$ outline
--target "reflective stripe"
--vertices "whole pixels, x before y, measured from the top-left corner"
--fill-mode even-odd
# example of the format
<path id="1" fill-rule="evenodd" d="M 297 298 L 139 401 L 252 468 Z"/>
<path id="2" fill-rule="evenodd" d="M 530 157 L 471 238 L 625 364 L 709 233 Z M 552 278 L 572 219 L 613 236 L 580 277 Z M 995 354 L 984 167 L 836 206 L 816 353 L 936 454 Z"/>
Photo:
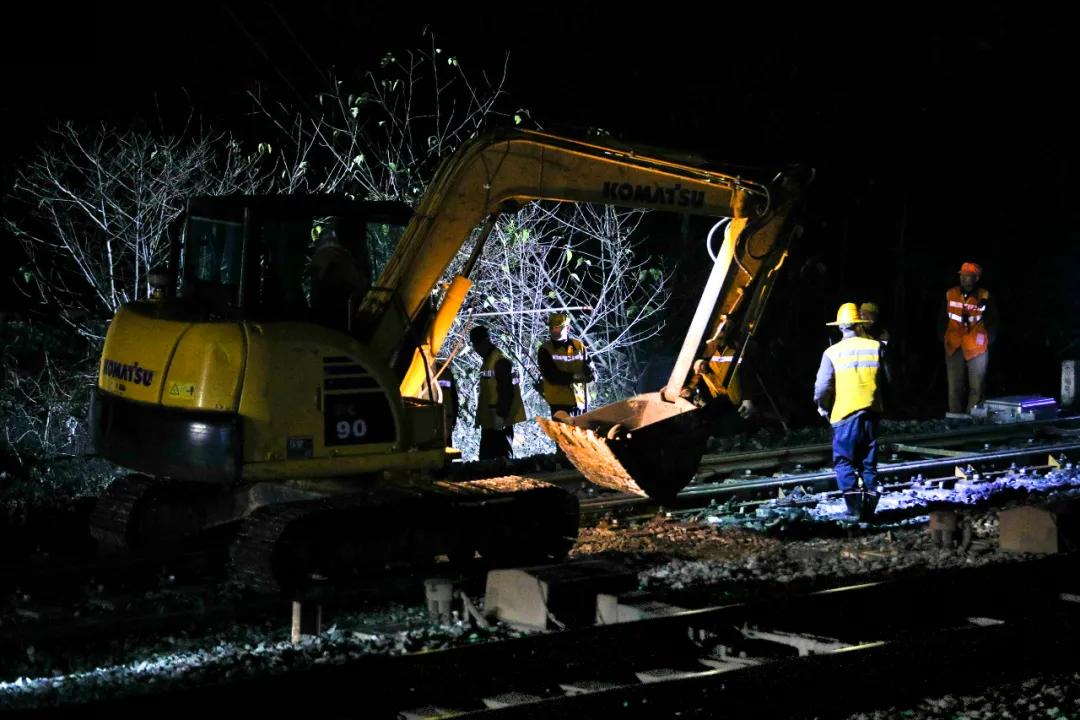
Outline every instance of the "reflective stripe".
<path id="1" fill-rule="evenodd" d="M 719 356 L 715 355 L 710 358 L 710 362 L 724 363 L 725 362 L 732 362 L 735 358 L 732 356 Z"/>
<path id="2" fill-rule="evenodd" d="M 492 350 L 483 363 L 480 374 L 481 378 L 478 389 L 477 408 L 475 419 L 475 426 L 489 429 L 494 427 L 496 415 L 495 410 L 498 405 L 498 384 L 496 380 L 496 365 L 506 358 L 497 348 Z M 513 386 L 509 414 L 504 420 L 510 424 L 522 422 L 526 419 L 520 391 L 518 387 L 518 370 L 511 365 L 511 375 Z"/>
<path id="3" fill-rule="evenodd" d="M 875 368 L 879 367 L 879 363 L 876 358 L 873 360 L 859 360 L 844 362 L 835 366 L 836 370 L 858 368 Z"/>
<path id="4" fill-rule="evenodd" d="M 831 422 L 836 423 L 857 411 L 869 408 L 880 409 L 876 401 L 877 377 L 880 367 L 880 343 L 870 338 L 850 337 L 842 340 L 825 351 L 825 355 L 833 366 L 835 387 L 835 398 L 830 418 Z"/>
<path id="5" fill-rule="evenodd" d="M 960 286 L 955 286 L 946 292 L 946 301 L 949 308 L 958 309 L 960 314 L 954 311 L 947 311 L 948 325 L 944 338 L 946 353 L 951 354 L 962 347 L 965 359 L 970 359 L 986 351 L 987 343 L 983 309 L 979 306 L 989 300 L 989 293 L 980 287 L 974 293 L 964 296 Z"/>
<path id="6" fill-rule="evenodd" d="M 438 384 L 442 387 L 447 388 L 451 387 L 452 384 L 450 380 L 448 380 L 440 379 L 439 381 L 438 379 Z"/>

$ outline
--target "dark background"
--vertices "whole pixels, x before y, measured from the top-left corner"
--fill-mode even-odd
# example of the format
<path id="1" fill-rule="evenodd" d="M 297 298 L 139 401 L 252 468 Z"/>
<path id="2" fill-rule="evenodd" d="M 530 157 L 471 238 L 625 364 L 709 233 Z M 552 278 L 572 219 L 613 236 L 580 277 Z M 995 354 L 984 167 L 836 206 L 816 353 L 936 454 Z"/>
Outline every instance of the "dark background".
<path id="1" fill-rule="evenodd" d="M 3 22 L 2 166 L 5 191 L 18 161 L 56 120 L 180 123 L 193 108 L 207 123 L 243 134 L 253 132 L 243 92 L 257 82 L 291 103 L 311 102 L 331 66 L 341 76 L 371 68 L 385 52 L 425 46 L 424 27 L 468 68 L 498 72 L 508 52 L 510 101 L 548 129 L 602 128 L 625 140 L 683 149 L 717 160 L 772 167 L 798 163 L 817 169 L 806 216 L 807 234 L 787 265 L 760 335 L 763 379 L 793 407 L 809 407 L 809 385 L 839 302 L 877 300 L 899 356 L 907 411 L 939 414 L 944 411 L 944 373 L 935 314 L 962 261 L 978 261 L 1001 312 L 1002 330 L 991 360 L 988 394 L 1057 393 L 1060 360 L 1076 349 L 1078 291 L 1074 289 L 1080 234 L 1076 209 L 1075 32 L 1070 13 L 1030 4 L 969 6 L 949 9 L 915 5 L 787 8 L 624 3 L 522 12 L 468 6 L 433 14 L 408 6 L 278 2 L 255 8 L 214 3 L 183 4 L 166 12 L 121 5 L 76 10 L 42 7 Z M 667 259 L 678 262 L 676 296 L 665 342 L 676 345 L 703 281 L 705 251 L 695 242 Z M 2 309 L 23 309 L 8 277 L 21 258 L 11 238 L 3 237 Z M 653 238 L 653 249 L 680 246 L 669 238 Z"/>

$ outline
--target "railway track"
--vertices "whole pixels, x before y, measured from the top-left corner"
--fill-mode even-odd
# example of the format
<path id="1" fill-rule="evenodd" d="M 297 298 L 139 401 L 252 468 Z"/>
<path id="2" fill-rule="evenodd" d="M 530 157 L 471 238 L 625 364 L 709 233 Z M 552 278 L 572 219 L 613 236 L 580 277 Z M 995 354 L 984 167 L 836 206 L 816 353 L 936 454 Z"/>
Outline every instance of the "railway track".
<path id="1" fill-rule="evenodd" d="M 217 623 L 228 617 L 266 617 L 281 612 L 281 599 L 271 600 L 263 606 L 250 600 L 242 610 L 230 601 L 200 601 L 198 610 L 145 610 L 125 624 L 130 615 L 104 617 L 97 621 L 50 612 L 66 596 L 83 592 L 88 581 L 109 587 L 102 602 L 109 604 L 108 594 L 161 590 L 163 572 L 185 584 L 213 579 L 225 560 L 220 547 L 146 556 L 113 556 L 61 560 L 57 562 L 14 565 L 0 572 L 6 592 L 33 596 L 33 602 L 19 603 L 22 620 L 0 632 L 0 655 L 32 646 L 61 645 L 67 637 L 76 642 L 141 633 Z M 977 466 L 983 473 L 1014 463 L 1042 462 L 1047 455 L 1080 452 L 1080 441 L 1037 444 L 1033 440 L 1061 436 L 1061 424 L 1041 423 L 1023 427 L 1010 426 L 968 430 L 948 436 L 911 436 L 889 443 L 898 452 L 921 457 L 882 464 L 882 477 L 886 486 L 899 487 L 922 474 L 940 473 L 950 475 L 956 464 Z M 831 489 L 834 481 L 832 472 L 815 470 L 776 477 L 745 477 L 746 464 L 767 468 L 828 456 L 829 446 L 810 446 L 705 458 L 702 473 L 719 473 L 719 467 L 741 479 L 716 482 L 698 482 L 686 489 L 667 510 L 688 515 L 732 500 L 752 506 L 763 498 L 775 498 L 779 489 L 795 487 Z M 611 514 L 653 514 L 662 509 L 644 498 L 612 494 L 582 500 L 583 516 L 590 522 Z M 360 587 L 340 592 L 339 604 L 380 597 L 378 589 Z M 1003 450 L 985 449 L 989 438 L 1024 441 L 1024 447 Z M 934 451 L 948 455 L 926 458 L 924 451 L 932 440 Z M 982 449 L 965 453 L 954 448 L 975 443 Z"/>
<path id="2" fill-rule="evenodd" d="M 623 624 L 589 627 L 453 649 L 398 656 L 364 656 L 336 665 L 161 694 L 44 710 L 26 716 L 102 715 L 125 718 L 196 713 L 215 707 L 243 707 L 248 714 L 318 713 L 341 718 L 433 718 L 447 715 L 505 717 L 840 717 L 851 712 L 911 702 L 932 694 L 975 691 L 997 683 L 1080 667 L 1080 657 L 1072 649 L 1080 638 L 1080 564 L 1075 556 L 1058 556 L 1026 563 L 946 572 L 908 580 L 849 586 L 782 599 L 679 612 Z"/>

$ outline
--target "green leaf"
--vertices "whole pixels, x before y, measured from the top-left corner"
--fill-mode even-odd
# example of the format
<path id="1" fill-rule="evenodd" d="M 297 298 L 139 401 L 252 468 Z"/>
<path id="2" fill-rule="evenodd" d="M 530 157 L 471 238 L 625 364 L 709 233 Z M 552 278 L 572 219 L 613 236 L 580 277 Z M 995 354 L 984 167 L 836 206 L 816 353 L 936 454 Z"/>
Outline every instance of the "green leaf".
<path id="1" fill-rule="evenodd" d="M 456 57 L 452 56 L 448 58 L 448 64 L 455 67 L 459 66 L 458 60 Z"/>
<path id="2" fill-rule="evenodd" d="M 557 293 L 553 291 L 549 291 L 546 296 L 550 299 L 557 299 Z"/>
<path id="3" fill-rule="evenodd" d="M 571 272 L 569 277 L 579 283 L 581 282 L 581 278 L 575 272 Z"/>
<path id="4" fill-rule="evenodd" d="M 397 164 L 394 162 L 389 162 L 388 165 L 389 169 L 393 172 L 397 172 Z"/>
<path id="5" fill-rule="evenodd" d="M 514 117 L 514 121 L 515 125 L 517 125 L 521 124 L 522 120 L 522 119 L 521 115 L 515 113 Z"/>
<path id="6" fill-rule="evenodd" d="M 573 253 L 571 249 L 567 248 L 565 251 L 565 258 L 566 262 L 570 262 L 571 261 L 573 257 Z"/>
<path id="7" fill-rule="evenodd" d="M 363 164 L 364 160 L 364 155 L 361 153 L 354 157 L 353 162 L 353 164 L 358 165 L 359 165 Z"/>

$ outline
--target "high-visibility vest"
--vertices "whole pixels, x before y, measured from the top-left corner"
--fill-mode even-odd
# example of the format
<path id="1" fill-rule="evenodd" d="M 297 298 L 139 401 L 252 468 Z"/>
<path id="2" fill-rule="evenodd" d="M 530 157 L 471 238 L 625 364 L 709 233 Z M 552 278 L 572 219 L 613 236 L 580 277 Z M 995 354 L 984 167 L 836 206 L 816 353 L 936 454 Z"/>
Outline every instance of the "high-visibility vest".
<path id="1" fill-rule="evenodd" d="M 835 398 L 829 422 L 836 423 L 856 412 L 867 409 L 881 410 L 877 394 L 877 377 L 881 360 L 880 355 L 880 345 L 878 341 L 862 337 L 848 337 L 828 348 L 825 353 L 833 365 L 835 381 Z"/>
<path id="2" fill-rule="evenodd" d="M 557 369 L 570 375 L 583 375 L 585 371 L 585 351 L 584 344 L 578 339 L 572 338 L 565 344 L 557 344 L 551 341 L 546 342 L 540 347 L 550 354 Z M 544 377 L 542 384 L 542 395 L 550 406 L 571 406 L 582 407 L 584 398 L 579 398 L 572 384 L 555 384 Z"/>
<path id="3" fill-rule="evenodd" d="M 959 348 L 963 349 L 964 359 L 969 360 L 986 352 L 989 345 L 989 334 L 984 322 L 983 313 L 980 304 L 989 299 L 989 292 L 981 287 L 965 298 L 959 285 L 948 290 L 946 295 L 948 322 L 944 340 L 947 354 L 951 355 Z"/>
<path id="4" fill-rule="evenodd" d="M 478 398 L 475 421 L 475 426 L 480 428 L 491 429 L 495 427 L 495 423 L 498 394 L 498 387 L 495 371 L 495 365 L 506 357 L 495 347 L 484 360 L 480 374 Z M 526 418 L 521 394 L 519 377 L 516 370 L 512 368 L 513 395 L 510 407 L 509 417 L 503 419 L 509 424 L 523 422 Z"/>

